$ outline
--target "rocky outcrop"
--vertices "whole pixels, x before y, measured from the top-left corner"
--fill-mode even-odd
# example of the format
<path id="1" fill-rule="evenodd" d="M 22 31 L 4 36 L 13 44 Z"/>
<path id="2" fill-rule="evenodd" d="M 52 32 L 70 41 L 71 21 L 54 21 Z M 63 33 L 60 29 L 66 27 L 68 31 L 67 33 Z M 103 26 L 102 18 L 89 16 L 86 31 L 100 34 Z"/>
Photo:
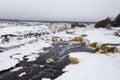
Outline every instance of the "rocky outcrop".
<path id="1" fill-rule="evenodd" d="M 76 23 L 73 23 L 71 24 L 71 28 L 79 27 L 79 28 L 83 27 L 87 27 L 86 24 L 80 23 L 74 22 Z"/>
<path id="2" fill-rule="evenodd" d="M 95 28 L 109 28 L 111 25 L 111 19 L 109 17 L 105 19 L 96 23 Z"/>
<path id="3" fill-rule="evenodd" d="M 120 27 L 120 14 L 118 14 L 118 15 L 113 21 L 108 17 L 105 19 L 100 21 L 95 24 L 95 28 L 105 28 L 116 27 Z"/>
<path id="4" fill-rule="evenodd" d="M 120 13 L 111 24 L 113 27 L 120 27 Z"/>

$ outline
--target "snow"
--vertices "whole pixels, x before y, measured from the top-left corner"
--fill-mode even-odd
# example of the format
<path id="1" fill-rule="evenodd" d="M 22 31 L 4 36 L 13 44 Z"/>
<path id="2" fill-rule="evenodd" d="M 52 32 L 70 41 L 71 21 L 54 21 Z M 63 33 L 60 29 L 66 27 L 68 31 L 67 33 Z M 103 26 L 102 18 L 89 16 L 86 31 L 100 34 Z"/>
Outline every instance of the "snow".
<path id="1" fill-rule="evenodd" d="M 90 30 L 83 33 L 88 35 L 89 36 L 85 38 L 89 40 L 92 42 L 105 43 L 120 43 L 120 38 L 116 36 L 112 35 L 115 33 L 113 31 L 105 29 L 97 29 L 93 30 Z"/>
<path id="2" fill-rule="evenodd" d="M 24 72 L 19 75 L 17 76 L 21 77 L 27 73 L 25 72 Z"/>
<path id="3" fill-rule="evenodd" d="M 112 27 L 113 30 L 120 30 L 120 26 L 118 27 L 113 28 L 115 27 Z"/>
<path id="4" fill-rule="evenodd" d="M 51 39 L 51 38 L 54 33 L 54 32 L 58 32 L 59 31 L 57 30 L 62 31 L 65 27 L 66 29 L 70 27 L 69 24 L 63 23 L 50 25 L 49 23 L 40 23 L 28 22 L 24 23 L 30 26 L 26 26 L 22 24 L 14 22 L 4 22 L 2 23 L 1 21 L 0 26 L 0 49 L 8 48 L 10 49 L 6 50 L 5 51 L 0 53 L 0 71 L 1 71 L 14 67 L 18 62 L 19 64 L 19 61 L 23 60 L 23 57 L 27 55 L 28 61 L 32 61 L 37 60 L 35 59 L 39 56 L 36 54 L 40 54 L 40 53 L 45 51 L 41 50 L 45 47 L 50 47 L 51 45 L 51 41 L 48 41 L 47 38 Z M 30 33 L 50 33 L 48 36 L 48 34 L 40 36 L 41 37 L 37 38 L 33 36 L 30 38 L 26 38 L 22 37 L 22 40 L 17 40 L 17 37 L 10 37 L 10 41 L 5 43 L 2 43 L 2 39 L 1 35 L 11 34 L 16 35 L 20 35 L 24 36 L 24 34 L 28 34 Z M 20 47 L 17 47 L 18 46 Z M 31 55 L 32 54 L 34 55 Z M 6 64 L 7 63 L 9 64 Z"/>
<path id="5" fill-rule="evenodd" d="M 35 59 L 39 57 L 39 55 L 37 54 L 29 54 L 31 55 L 27 55 L 29 56 L 25 58 L 29 59 L 26 61 L 32 61 L 37 60 Z"/>
<path id="6" fill-rule="evenodd" d="M 51 39 L 53 36 L 57 36 L 61 38 L 66 41 L 67 41 L 75 37 L 81 36 L 84 35 L 88 35 L 82 38 L 89 43 L 96 42 L 99 44 L 104 44 L 108 43 L 115 44 L 120 44 L 120 37 L 114 35 L 114 32 L 120 30 L 120 28 L 112 28 L 112 30 L 100 28 L 98 29 L 96 29 L 91 26 L 89 26 L 85 28 L 78 28 L 70 29 L 70 24 L 64 23 L 59 24 L 55 23 L 52 25 L 51 25 L 48 23 L 35 23 L 29 22 L 29 24 L 33 24 L 31 26 L 19 25 L 21 24 L 13 23 L 0 23 L 0 36 L 3 35 L 7 34 L 22 35 L 30 33 L 41 33 L 45 32 L 46 33 L 51 33 L 49 34 L 43 35 L 38 38 L 37 38 L 33 36 L 30 38 L 26 38 L 22 37 L 22 40 L 17 40 L 17 38 L 16 37 L 11 39 L 10 42 L 2 44 L 2 40 L 0 37 L 0 48 L 7 48 L 15 46 L 19 46 L 19 47 L 11 48 L 8 50 L 3 51 L 5 52 L 0 52 L 0 71 L 1 71 L 12 68 L 13 67 L 20 61 L 22 61 L 24 56 L 27 56 L 28 60 L 26 61 L 32 61 L 36 60 L 40 53 L 43 52 L 44 52 L 43 49 L 45 47 L 50 47 L 52 42 Z M 82 52 L 75 52 L 69 54 L 70 56 L 78 58 L 78 59 L 80 63 L 75 65 L 69 65 L 64 68 L 63 71 L 67 71 L 64 74 L 55 79 L 56 80 L 120 80 L 120 75 L 119 77 L 120 71 L 120 52 L 119 52 L 115 54 L 108 54 L 110 55 L 100 54 L 99 52 L 92 54 L 94 53 Z M 20 77 L 26 74 L 25 71 L 18 76 Z M 47 78 L 46 78 L 41 79 L 44 80 L 51 80 Z M 120 46 L 116 46 L 119 50 L 120 51 Z M 43 65 L 40 65 L 40 67 L 43 67 Z M 20 46 L 21 44 L 25 44 L 21 46 Z M 31 43 L 29 42 L 34 41 Z M 60 47 L 62 47 L 61 44 Z"/>
<path id="7" fill-rule="evenodd" d="M 63 38 L 63 40 L 68 40 L 77 36 L 86 35 L 88 36 L 84 37 L 85 40 L 89 40 L 90 43 L 95 42 L 102 43 L 100 44 L 107 43 L 120 43 L 120 37 L 114 36 L 114 34 L 115 30 L 110 30 L 102 28 L 97 29 L 89 27 L 87 28 L 77 28 L 69 30 L 75 32 L 72 34 L 67 34 L 65 31 L 60 33 L 56 33 L 55 36 L 58 36 Z"/>
<path id="8" fill-rule="evenodd" d="M 26 38 L 28 39 L 18 40 L 14 40 L 8 43 L 0 44 L 0 47 L 8 47 L 15 46 L 27 43 L 31 41 L 35 41 L 37 39 L 35 38 Z"/>
<path id="9" fill-rule="evenodd" d="M 19 26 L 13 27 L 15 26 L 9 27 L 5 27 L 0 29 L 0 34 L 17 34 L 15 35 L 19 34 L 23 34 L 27 33 L 25 34 L 32 32 L 32 33 L 39 32 L 37 33 L 46 32 L 50 32 L 47 26 L 43 25 L 39 26 L 29 26 L 31 27 L 25 26 Z"/>
<path id="10" fill-rule="evenodd" d="M 1 54 L 0 55 L 0 71 L 7 69 L 8 69 L 13 66 L 15 66 L 18 62 L 18 58 L 19 60 L 23 60 L 22 57 L 26 55 L 28 55 L 32 53 L 39 53 L 43 51 L 41 50 L 42 48 L 52 46 L 44 41 L 40 40 L 32 44 L 28 44 L 20 48 L 14 49 L 7 51 L 6 51 Z M 33 57 L 29 56 L 31 57 L 30 60 L 35 60 L 34 55 Z M 6 64 L 6 62 L 9 63 L 7 62 L 12 63 L 14 64 L 8 65 Z M 10 59 L 10 56 L 13 55 L 13 59 Z M 20 53 L 20 55 L 15 55 L 16 53 Z M 4 64 L 3 63 L 7 65 L 1 66 Z M 17 58 L 17 63 L 16 61 Z M 1 68 L 4 67 L 6 68 Z"/>
<path id="11" fill-rule="evenodd" d="M 46 78 L 42 78 L 42 80 L 50 80 L 52 79 Z"/>
<path id="12" fill-rule="evenodd" d="M 18 62 L 18 60 L 7 58 L 8 59 L 1 61 L 0 59 L 0 71 L 8 69 L 15 66 Z"/>
<path id="13" fill-rule="evenodd" d="M 71 53 L 70 56 L 75 57 L 77 57 L 79 59 L 80 63 L 76 65 L 70 65 L 65 68 L 65 69 L 63 70 L 67 72 L 65 73 L 61 76 L 54 80 L 119 80 L 120 78 L 119 73 L 120 75 L 120 60 L 117 59 L 110 56 L 109 56 L 102 54 L 97 53 L 99 54 L 83 53 L 77 52 L 79 53 Z"/>
<path id="14" fill-rule="evenodd" d="M 120 78 L 119 73 L 120 75 L 120 55 L 119 53 L 106 55 L 104 54 L 100 54 L 99 52 L 95 54 L 89 53 L 78 52 L 74 53 L 71 53 L 70 56 L 78 58 L 78 59 L 80 62 L 79 64 L 75 65 L 69 65 L 62 71 L 67 71 L 64 74 L 56 79 L 54 80 L 119 80 Z M 90 27 L 86 27 L 88 28 L 77 28 L 69 30 L 67 31 L 72 32 L 71 34 L 67 34 L 65 31 L 58 33 L 55 34 L 55 36 L 59 36 L 60 37 L 64 40 L 69 40 L 77 36 L 86 35 L 88 36 L 82 38 L 85 40 L 89 43 L 97 42 L 99 44 L 104 44 L 108 43 L 115 44 L 119 44 L 120 42 L 120 37 L 114 36 L 114 32 L 118 30 L 119 30 L 119 28 L 115 28 L 112 30 L 110 30 L 102 28 L 97 29 Z M 117 47 L 119 50 L 120 52 L 120 46 L 117 46 Z"/>

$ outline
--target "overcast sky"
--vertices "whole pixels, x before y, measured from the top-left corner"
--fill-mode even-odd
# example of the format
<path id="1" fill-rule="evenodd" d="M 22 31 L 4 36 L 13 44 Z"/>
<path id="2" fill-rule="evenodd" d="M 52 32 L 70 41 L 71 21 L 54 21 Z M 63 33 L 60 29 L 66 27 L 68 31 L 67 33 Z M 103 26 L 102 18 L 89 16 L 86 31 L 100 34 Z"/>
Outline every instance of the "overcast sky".
<path id="1" fill-rule="evenodd" d="M 119 12 L 120 14 L 120 0 L 0 0 L 0 18 L 5 19 L 16 19 L 33 20 L 45 20 L 50 21 L 48 20 L 56 21 L 54 20 L 61 21 L 98 21 L 107 17 L 108 16 L 116 16 Z"/>

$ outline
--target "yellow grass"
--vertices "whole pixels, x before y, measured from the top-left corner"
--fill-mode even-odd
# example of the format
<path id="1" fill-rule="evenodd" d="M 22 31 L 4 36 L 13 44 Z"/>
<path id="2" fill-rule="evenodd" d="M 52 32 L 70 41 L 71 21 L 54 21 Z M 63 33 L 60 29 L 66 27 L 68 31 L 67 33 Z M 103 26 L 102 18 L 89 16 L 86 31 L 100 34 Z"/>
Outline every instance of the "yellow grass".
<path id="1" fill-rule="evenodd" d="M 98 48 L 97 43 L 95 42 L 89 45 L 91 48 Z"/>
<path id="2" fill-rule="evenodd" d="M 79 62 L 77 58 L 73 57 L 69 57 L 70 63 L 71 64 L 78 64 Z"/>
<path id="3" fill-rule="evenodd" d="M 84 41 L 82 37 L 76 37 L 72 39 L 69 41 L 73 41 L 83 43 Z"/>

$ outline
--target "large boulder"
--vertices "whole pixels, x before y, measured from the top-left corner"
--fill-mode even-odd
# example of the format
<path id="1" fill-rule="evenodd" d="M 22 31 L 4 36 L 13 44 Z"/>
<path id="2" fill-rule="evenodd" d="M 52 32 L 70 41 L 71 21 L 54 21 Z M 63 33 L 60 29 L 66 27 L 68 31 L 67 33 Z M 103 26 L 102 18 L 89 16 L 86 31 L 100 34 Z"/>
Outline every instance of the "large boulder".
<path id="1" fill-rule="evenodd" d="M 114 27 L 120 27 L 120 14 L 118 14 L 118 15 L 112 23 L 111 25 Z"/>
<path id="2" fill-rule="evenodd" d="M 111 25 L 111 20 L 108 16 L 107 18 L 103 20 L 98 22 L 95 24 L 95 28 L 109 28 Z"/>
<path id="3" fill-rule="evenodd" d="M 76 22 L 71 24 L 71 28 L 76 28 L 76 27 L 80 28 L 83 27 L 87 27 L 87 25 L 82 23 L 78 23 Z"/>

